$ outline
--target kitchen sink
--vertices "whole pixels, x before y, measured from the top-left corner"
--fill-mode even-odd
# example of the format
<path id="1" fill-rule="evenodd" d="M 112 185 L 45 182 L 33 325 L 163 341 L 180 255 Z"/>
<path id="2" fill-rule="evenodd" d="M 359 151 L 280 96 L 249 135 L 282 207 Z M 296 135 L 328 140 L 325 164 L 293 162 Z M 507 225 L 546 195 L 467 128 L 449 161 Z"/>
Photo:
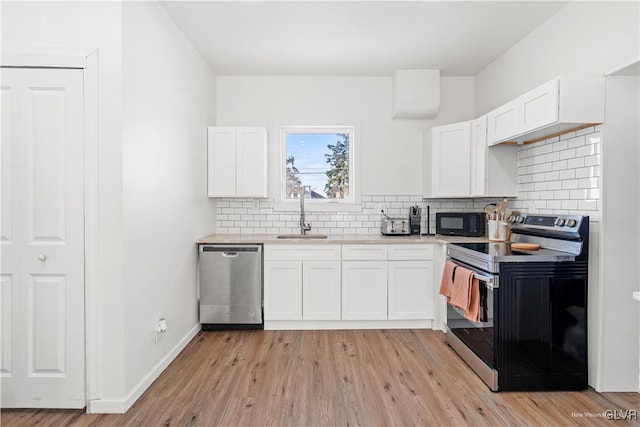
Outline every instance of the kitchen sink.
<path id="1" fill-rule="evenodd" d="M 329 236 L 326 235 L 318 234 L 284 234 L 276 236 L 279 239 L 325 239 Z"/>

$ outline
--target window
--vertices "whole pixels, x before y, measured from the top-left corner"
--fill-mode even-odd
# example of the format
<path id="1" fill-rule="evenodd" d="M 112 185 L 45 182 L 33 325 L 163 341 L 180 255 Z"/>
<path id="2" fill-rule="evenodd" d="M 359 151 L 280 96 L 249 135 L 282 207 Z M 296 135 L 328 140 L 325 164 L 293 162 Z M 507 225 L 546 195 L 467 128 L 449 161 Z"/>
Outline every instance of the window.
<path id="1" fill-rule="evenodd" d="M 354 177 L 354 128 L 349 126 L 311 127 L 298 126 L 282 128 L 283 177 L 282 181 L 283 185 L 281 196 L 282 201 L 290 200 L 299 198 L 303 186 L 310 186 L 311 192 L 305 196 L 313 203 L 324 202 L 353 203 L 355 182 Z"/>

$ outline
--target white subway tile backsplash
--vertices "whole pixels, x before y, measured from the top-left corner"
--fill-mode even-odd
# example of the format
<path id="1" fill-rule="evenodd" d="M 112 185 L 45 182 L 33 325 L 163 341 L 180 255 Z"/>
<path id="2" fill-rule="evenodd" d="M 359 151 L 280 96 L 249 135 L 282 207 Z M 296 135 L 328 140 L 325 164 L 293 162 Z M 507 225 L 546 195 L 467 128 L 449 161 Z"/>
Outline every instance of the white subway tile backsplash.
<path id="1" fill-rule="evenodd" d="M 584 211 L 597 211 L 598 209 L 598 201 L 596 200 L 579 200 L 578 203 L 578 209 Z"/>
<path id="2" fill-rule="evenodd" d="M 553 150 L 556 151 L 562 151 L 567 150 L 568 146 L 568 141 L 564 140 L 558 140 L 558 141 L 553 143 Z"/>
<path id="3" fill-rule="evenodd" d="M 567 180 L 563 180 L 562 183 L 562 189 L 575 189 L 579 187 L 579 180 L 577 179 L 569 179 Z"/>
<path id="4" fill-rule="evenodd" d="M 551 181 L 546 183 L 547 185 L 547 189 L 550 190 L 558 190 L 562 189 L 562 181 L 560 180 L 556 181 Z"/>
<path id="5" fill-rule="evenodd" d="M 543 191 L 539 193 L 539 198 L 542 199 L 549 200 L 554 198 L 554 192 L 549 190 L 547 191 Z"/>
<path id="6" fill-rule="evenodd" d="M 601 133 L 598 131 L 590 134 L 586 136 L 586 138 L 585 142 L 588 144 L 599 144 L 601 141 Z"/>
<path id="7" fill-rule="evenodd" d="M 599 204 L 600 192 L 599 188 L 600 162 L 601 126 L 587 128 L 525 146 L 520 148 L 519 157 L 519 167 L 520 175 L 518 183 L 518 199 L 513 203 L 525 212 L 559 214 L 580 214 L 598 218 L 600 206 Z M 552 172 L 544 172 L 545 181 L 541 183 L 539 174 L 547 169 L 550 163 Z M 531 165 L 537 166 L 535 171 L 530 170 Z M 550 146 L 552 150 L 550 154 L 545 152 Z M 535 191 L 532 191 L 530 182 L 533 182 Z M 532 176 L 531 180 L 526 179 L 528 173 Z"/>
<path id="8" fill-rule="evenodd" d="M 576 178 L 576 169 L 567 169 L 563 170 L 559 170 L 559 180 L 564 181 L 562 180 L 567 180 L 571 179 Z"/>
<path id="9" fill-rule="evenodd" d="M 568 159 L 574 159 L 576 156 L 576 152 L 575 148 L 573 148 L 569 149 L 563 150 L 558 153 L 560 154 L 559 158 L 563 160 Z"/>
<path id="10" fill-rule="evenodd" d="M 542 181 L 540 182 L 536 182 L 534 185 L 534 190 L 536 191 L 540 191 L 547 190 L 548 188 L 548 186 L 546 182 Z"/>
<path id="11" fill-rule="evenodd" d="M 550 209 L 560 209 L 562 204 L 562 201 L 560 200 L 548 200 L 547 203 L 547 208 Z"/>
<path id="12" fill-rule="evenodd" d="M 583 178 L 579 180 L 579 187 L 582 188 L 599 188 L 599 181 L 598 177 L 594 177 L 590 178 Z"/>
<path id="13" fill-rule="evenodd" d="M 584 167 L 584 158 L 580 157 L 576 157 L 576 158 L 569 159 L 567 162 L 567 167 L 570 169 L 574 169 Z"/>
<path id="14" fill-rule="evenodd" d="M 584 145 L 586 140 L 584 136 L 578 136 L 573 138 L 569 139 L 568 143 L 568 147 L 570 148 L 579 147 Z"/>
<path id="15" fill-rule="evenodd" d="M 576 156 L 581 156 L 581 157 L 594 155 L 597 154 L 596 149 L 599 146 L 595 144 L 591 144 L 589 145 L 585 145 L 576 148 Z"/>
<path id="16" fill-rule="evenodd" d="M 552 165 L 552 170 L 557 171 L 562 171 L 567 169 L 567 160 L 561 160 L 557 161 L 554 161 Z"/>
<path id="17" fill-rule="evenodd" d="M 587 157 L 586 156 L 584 160 L 585 166 L 595 166 L 600 164 L 600 158 L 599 154 L 595 154 L 597 155 L 592 155 Z"/>
<path id="18" fill-rule="evenodd" d="M 559 136 L 559 139 L 560 141 L 575 138 L 576 134 L 575 132 L 570 132 Z"/>
<path id="19" fill-rule="evenodd" d="M 541 163 L 538 168 L 538 172 L 548 172 L 552 170 L 552 164 L 550 163 Z"/>
<path id="20" fill-rule="evenodd" d="M 550 162 L 554 162 L 560 160 L 560 157 L 559 152 L 555 151 L 545 155 L 545 162 L 550 163 Z"/>
<path id="21" fill-rule="evenodd" d="M 559 171 L 551 171 L 553 172 L 549 172 L 545 173 L 545 181 L 557 181 L 559 178 Z"/>
<path id="22" fill-rule="evenodd" d="M 592 134 L 596 131 L 596 127 L 595 126 L 593 127 L 587 127 L 579 130 L 575 132 L 577 136 L 583 135 Z"/>
<path id="23" fill-rule="evenodd" d="M 589 190 L 583 189 L 576 189 L 570 191 L 570 199 L 575 200 L 585 200 L 587 197 L 587 191 Z"/>

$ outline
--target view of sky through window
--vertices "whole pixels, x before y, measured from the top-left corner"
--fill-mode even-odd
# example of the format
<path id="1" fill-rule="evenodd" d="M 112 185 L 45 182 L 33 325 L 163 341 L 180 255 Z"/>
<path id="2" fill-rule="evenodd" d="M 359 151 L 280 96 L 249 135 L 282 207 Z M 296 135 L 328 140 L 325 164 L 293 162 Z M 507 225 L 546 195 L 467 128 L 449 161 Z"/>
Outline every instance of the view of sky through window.
<path id="1" fill-rule="evenodd" d="M 299 193 L 299 185 L 311 186 L 312 198 L 343 198 L 344 195 L 327 194 L 327 184 L 329 180 L 328 172 L 332 167 L 327 160 L 327 156 L 331 156 L 335 152 L 329 146 L 334 147 L 340 143 L 346 143 L 348 149 L 348 137 L 337 133 L 286 133 L 286 153 L 288 177 L 287 182 L 287 198 L 297 198 Z M 348 166 L 348 150 L 347 148 L 346 162 Z"/>

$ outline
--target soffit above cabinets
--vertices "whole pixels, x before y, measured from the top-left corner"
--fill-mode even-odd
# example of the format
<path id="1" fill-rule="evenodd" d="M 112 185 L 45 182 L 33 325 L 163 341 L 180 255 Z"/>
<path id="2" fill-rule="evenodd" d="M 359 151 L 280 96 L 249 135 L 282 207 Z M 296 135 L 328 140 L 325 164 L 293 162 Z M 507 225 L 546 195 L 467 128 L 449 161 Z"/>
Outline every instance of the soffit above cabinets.
<path id="1" fill-rule="evenodd" d="M 191 41 L 217 75 L 311 75 L 392 76 L 394 69 L 441 69 L 443 76 L 473 76 L 570 2 L 566 1 L 541 2 L 537 1 L 330 1 L 164 1 L 160 2 L 179 28 Z"/>

